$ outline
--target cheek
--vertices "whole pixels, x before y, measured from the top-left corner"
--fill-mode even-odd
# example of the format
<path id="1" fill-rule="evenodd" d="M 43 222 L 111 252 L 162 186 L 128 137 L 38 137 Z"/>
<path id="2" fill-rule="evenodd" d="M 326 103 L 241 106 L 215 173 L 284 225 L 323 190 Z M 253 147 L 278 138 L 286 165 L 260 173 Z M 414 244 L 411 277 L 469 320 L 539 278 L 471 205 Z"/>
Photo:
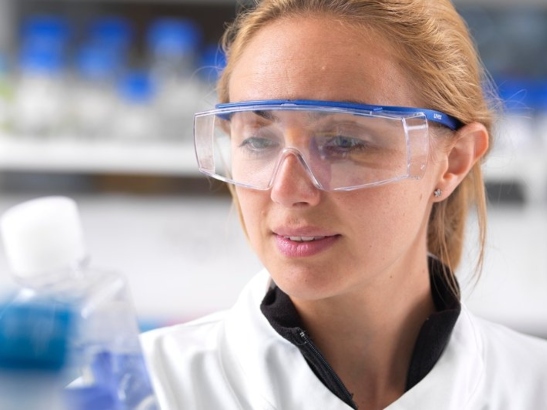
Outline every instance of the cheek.
<path id="1" fill-rule="evenodd" d="M 263 221 L 267 207 L 268 199 L 267 194 L 257 191 L 252 191 L 239 188 L 236 191 L 240 210 L 244 226 L 252 246 L 256 251 L 258 239 L 260 237 L 261 227 L 261 221 Z"/>
<path id="2" fill-rule="evenodd" d="M 406 186 L 405 181 L 400 184 L 392 184 L 372 189 L 366 193 L 366 197 L 356 198 L 347 202 L 350 211 L 348 214 L 353 221 L 353 227 L 359 231 L 355 233 L 372 248 L 390 246 L 401 241 L 407 242 L 411 237 L 416 236 L 429 217 L 428 202 L 423 190 L 418 186 Z"/>

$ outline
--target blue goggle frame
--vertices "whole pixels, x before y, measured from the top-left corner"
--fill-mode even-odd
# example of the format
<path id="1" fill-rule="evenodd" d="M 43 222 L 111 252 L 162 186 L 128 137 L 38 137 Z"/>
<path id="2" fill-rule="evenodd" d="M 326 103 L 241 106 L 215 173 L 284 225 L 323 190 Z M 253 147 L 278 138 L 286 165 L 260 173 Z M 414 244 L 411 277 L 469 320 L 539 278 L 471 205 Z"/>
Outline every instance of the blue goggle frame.
<path id="1" fill-rule="evenodd" d="M 346 109 L 354 111 L 365 111 L 374 114 L 404 114 L 408 115 L 417 114 L 423 114 L 427 120 L 444 126 L 455 132 L 464 125 L 461 121 L 454 117 L 436 110 L 412 107 L 392 106 L 385 106 L 345 102 L 314 100 L 288 100 L 278 99 L 276 100 L 260 100 L 216 104 L 215 109 L 222 110 L 228 110 L 236 108 L 243 109 L 249 107 L 262 107 L 267 108 L 273 106 L 285 106 L 294 108 L 299 107 L 305 108 L 307 106 L 321 107 L 337 109 Z M 216 114 L 226 119 L 231 115 L 228 111 L 224 117 L 221 113 Z"/>

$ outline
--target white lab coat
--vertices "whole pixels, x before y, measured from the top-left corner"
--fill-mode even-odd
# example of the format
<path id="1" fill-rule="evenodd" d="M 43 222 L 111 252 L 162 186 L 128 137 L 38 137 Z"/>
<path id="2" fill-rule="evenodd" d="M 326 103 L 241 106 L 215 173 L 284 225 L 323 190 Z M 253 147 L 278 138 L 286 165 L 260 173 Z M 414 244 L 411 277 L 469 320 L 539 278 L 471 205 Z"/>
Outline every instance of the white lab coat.
<path id="1" fill-rule="evenodd" d="M 269 274 L 263 270 L 246 286 L 233 308 L 225 312 L 217 313 L 189 323 L 155 330 L 144 334 L 142 340 L 147 362 L 162 410 L 318 410 L 322 409 L 345 410 L 351 409 L 327 389 L 315 375 L 298 349 L 274 330 L 260 311 L 260 304 L 269 286 Z M 547 409 L 547 341 L 522 335 L 503 327 L 477 318 L 463 307 L 444 352 L 430 373 L 415 386 L 386 409 L 393 410 L 465 410 L 532 410 Z"/>

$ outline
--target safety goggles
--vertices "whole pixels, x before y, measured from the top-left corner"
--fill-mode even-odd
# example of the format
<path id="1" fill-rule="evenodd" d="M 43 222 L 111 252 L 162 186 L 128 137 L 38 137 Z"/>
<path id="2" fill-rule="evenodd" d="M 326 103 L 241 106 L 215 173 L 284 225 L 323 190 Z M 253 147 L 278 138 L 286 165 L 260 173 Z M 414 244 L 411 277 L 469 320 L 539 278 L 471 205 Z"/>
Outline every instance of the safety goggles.
<path id="1" fill-rule="evenodd" d="M 195 150 L 200 171 L 209 176 L 238 186 L 265 191 L 272 187 L 278 170 L 288 156 L 294 155 L 317 188 L 328 191 L 346 191 L 375 186 L 410 178 L 420 179 L 423 175 L 427 164 L 429 144 L 429 122 L 434 122 L 452 130 L 458 129 L 462 124 L 455 118 L 434 110 L 404 107 L 391 107 L 338 102 L 303 100 L 266 100 L 219 104 L 212 110 L 195 114 L 194 123 Z"/>

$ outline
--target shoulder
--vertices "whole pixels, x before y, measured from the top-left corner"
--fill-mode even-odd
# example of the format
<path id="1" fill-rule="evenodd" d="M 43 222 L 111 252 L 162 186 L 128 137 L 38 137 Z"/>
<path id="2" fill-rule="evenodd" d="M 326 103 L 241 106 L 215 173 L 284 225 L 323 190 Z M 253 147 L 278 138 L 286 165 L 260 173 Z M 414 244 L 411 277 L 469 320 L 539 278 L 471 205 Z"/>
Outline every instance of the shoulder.
<path id="1" fill-rule="evenodd" d="M 518 332 L 505 326 L 476 316 L 468 312 L 475 329 L 483 344 L 483 351 L 487 357 L 493 355 L 508 354 L 506 361 L 511 362 L 515 365 L 528 365 L 530 360 L 535 363 L 540 362 L 544 364 L 547 371 L 547 340 Z"/>
<path id="2" fill-rule="evenodd" d="M 398 402 L 398 406 L 393 405 L 388 408 L 395 410 L 413 408 L 425 409 L 476 410 L 544 409 L 547 402 L 547 341 L 516 332 L 506 327 L 477 317 L 462 304 L 462 309 L 447 345 L 440 358 L 426 377 L 404 395 Z"/>
<path id="3" fill-rule="evenodd" d="M 491 397 L 505 397 L 507 403 L 516 402 L 532 406 L 541 403 L 547 403 L 547 340 L 520 333 L 507 327 L 475 316 L 466 310 L 465 313 L 470 319 L 480 351 L 484 368 L 484 376 L 483 385 Z"/>

